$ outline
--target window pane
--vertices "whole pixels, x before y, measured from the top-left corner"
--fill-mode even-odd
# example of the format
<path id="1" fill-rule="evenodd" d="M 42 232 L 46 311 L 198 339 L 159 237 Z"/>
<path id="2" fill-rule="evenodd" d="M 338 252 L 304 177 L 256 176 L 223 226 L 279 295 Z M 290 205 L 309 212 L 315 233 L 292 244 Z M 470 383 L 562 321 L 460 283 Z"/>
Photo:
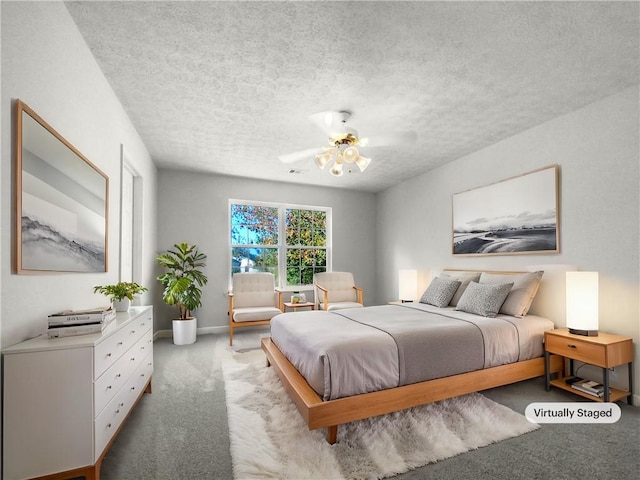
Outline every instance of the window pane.
<path id="1" fill-rule="evenodd" d="M 245 272 L 243 273 L 254 272 L 272 272 L 277 279 L 278 277 L 277 248 L 232 248 L 232 263 L 231 267 L 232 273 Z"/>
<path id="2" fill-rule="evenodd" d="M 323 269 L 321 270 L 317 270 L 317 272 L 324 272 L 326 269 L 327 262 L 326 264 L 327 257 L 326 250 L 316 250 L 315 259 L 315 266 L 318 267 L 323 267 Z"/>
<path id="3" fill-rule="evenodd" d="M 293 249 L 289 248 L 291 249 L 287 249 L 287 266 L 299 266 L 300 264 L 300 250 L 298 249 Z"/>
<path id="4" fill-rule="evenodd" d="M 251 205 L 231 204 L 231 240 L 232 244 L 248 244 L 277 245 L 278 241 L 278 209 L 273 207 L 267 207 Z"/>
<path id="5" fill-rule="evenodd" d="M 313 283 L 314 268 L 312 267 L 306 267 L 301 270 L 301 277 L 300 284 L 303 285 L 309 285 Z"/>

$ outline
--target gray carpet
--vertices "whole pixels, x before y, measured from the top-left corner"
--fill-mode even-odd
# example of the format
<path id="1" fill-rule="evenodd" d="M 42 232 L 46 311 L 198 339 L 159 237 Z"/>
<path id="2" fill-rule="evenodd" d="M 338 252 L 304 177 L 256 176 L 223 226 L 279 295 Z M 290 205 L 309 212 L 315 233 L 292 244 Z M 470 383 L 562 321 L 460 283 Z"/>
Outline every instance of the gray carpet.
<path id="1" fill-rule="evenodd" d="M 202 335 L 194 345 L 174 346 L 168 338 L 158 339 L 154 344 L 155 369 L 152 395 L 144 395 L 111 447 L 102 464 L 101 480 L 187 479 L 233 479 L 224 388 L 220 364 L 220 352 L 229 348 L 227 335 Z M 578 479 L 635 478 L 640 470 L 640 408 L 620 403 L 622 419 L 616 424 L 544 424 L 536 431 L 426 466 L 395 477 L 400 480 L 435 479 Z M 579 401 L 580 397 L 555 389 L 546 393 L 542 378 L 482 392 L 489 398 L 522 413 L 530 402 Z M 234 334 L 234 350 L 258 348 L 260 336 L 268 335 L 268 328 L 241 331 Z"/>

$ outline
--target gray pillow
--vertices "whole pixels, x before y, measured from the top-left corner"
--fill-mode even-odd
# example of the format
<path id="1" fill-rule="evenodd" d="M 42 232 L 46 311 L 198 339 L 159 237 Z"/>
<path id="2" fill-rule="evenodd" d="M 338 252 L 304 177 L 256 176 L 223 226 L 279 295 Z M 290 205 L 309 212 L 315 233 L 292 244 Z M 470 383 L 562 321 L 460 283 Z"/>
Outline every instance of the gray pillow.
<path id="1" fill-rule="evenodd" d="M 460 282 L 456 280 L 437 277 L 432 280 L 432 281 L 421 297 L 420 302 L 436 306 L 441 308 L 448 306 L 451 299 L 460 285 Z"/>
<path id="2" fill-rule="evenodd" d="M 458 303 L 464 292 L 471 281 L 479 282 L 481 274 L 481 272 L 472 273 L 454 272 L 443 272 L 440 276 L 444 278 L 449 278 L 457 280 L 461 282 L 461 284 L 458 288 L 454 295 L 449 304 L 452 306 L 457 306 Z"/>
<path id="3" fill-rule="evenodd" d="M 471 282 L 466 289 L 457 305 L 456 310 L 463 311 L 487 317 L 495 317 L 510 291 L 514 283 L 496 284 L 482 284 L 475 282 Z"/>
<path id="4" fill-rule="evenodd" d="M 499 313 L 510 315 L 517 317 L 522 317 L 526 315 L 537 292 L 544 272 L 538 271 L 536 272 L 510 275 L 492 274 L 483 272 L 479 281 L 480 284 L 496 284 L 508 282 L 513 282 L 513 287 L 501 307 Z"/>

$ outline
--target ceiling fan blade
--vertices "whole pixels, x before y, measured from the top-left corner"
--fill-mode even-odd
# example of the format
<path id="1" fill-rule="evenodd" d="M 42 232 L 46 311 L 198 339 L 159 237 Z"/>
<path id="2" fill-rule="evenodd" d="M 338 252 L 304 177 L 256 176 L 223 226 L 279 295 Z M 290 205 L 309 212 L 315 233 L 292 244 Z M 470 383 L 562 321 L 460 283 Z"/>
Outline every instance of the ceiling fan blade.
<path id="1" fill-rule="evenodd" d="M 348 116 L 346 112 L 330 111 L 315 113 L 308 118 L 329 137 L 342 133 L 345 128 L 344 122 Z"/>
<path id="2" fill-rule="evenodd" d="M 372 147 L 376 147 L 414 143 L 417 139 L 417 133 L 412 131 L 408 131 L 406 132 L 383 135 L 376 135 L 369 138 L 363 138 L 360 140 L 363 146 Z"/>
<path id="3" fill-rule="evenodd" d="M 321 148 L 312 148 L 304 150 L 295 152 L 278 156 L 281 162 L 286 163 L 293 163 L 305 159 L 314 157 L 317 154 L 322 152 L 324 150 Z"/>

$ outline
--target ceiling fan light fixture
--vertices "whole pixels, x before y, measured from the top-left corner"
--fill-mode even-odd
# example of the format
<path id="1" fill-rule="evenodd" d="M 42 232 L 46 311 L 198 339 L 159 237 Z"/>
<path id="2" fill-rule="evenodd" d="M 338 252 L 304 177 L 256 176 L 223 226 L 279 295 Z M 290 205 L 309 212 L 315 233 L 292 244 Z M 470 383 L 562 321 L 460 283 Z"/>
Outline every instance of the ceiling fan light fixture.
<path id="1" fill-rule="evenodd" d="M 336 176 L 342 176 L 343 174 L 343 168 L 342 161 L 338 160 L 334 163 L 334 164 L 330 171 L 331 175 Z"/>
<path id="2" fill-rule="evenodd" d="M 345 149 L 344 150 L 342 154 L 344 161 L 348 163 L 352 163 L 357 162 L 357 161 L 360 157 L 359 153 L 356 147 L 352 146 L 350 146 Z"/>
<path id="3" fill-rule="evenodd" d="M 315 160 L 316 165 L 321 169 L 325 169 L 324 168 L 327 164 L 331 162 L 332 158 L 332 155 L 328 152 L 324 152 L 324 153 L 316 155 Z"/>
<path id="4" fill-rule="evenodd" d="M 359 168 L 361 172 L 365 172 L 364 171 L 369 165 L 372 159 L 359 155 L 357 159 L 355 161 L 356 164 Z"/>

